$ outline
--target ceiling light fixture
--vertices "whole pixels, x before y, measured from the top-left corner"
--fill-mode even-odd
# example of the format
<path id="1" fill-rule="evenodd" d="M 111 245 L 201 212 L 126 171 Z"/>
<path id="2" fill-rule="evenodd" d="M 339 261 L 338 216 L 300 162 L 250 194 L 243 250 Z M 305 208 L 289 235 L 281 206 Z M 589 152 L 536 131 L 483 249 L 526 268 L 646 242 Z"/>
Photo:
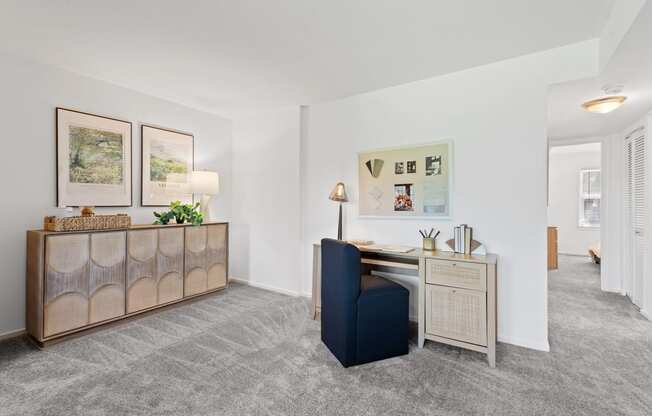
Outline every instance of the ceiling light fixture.
<path id="1" fill-rule="evenodd" d="M 608 113 L 620 107 L 624 103 L 627 98 L 626 96 L 618 95 L 610 95 L 620 93 L 623 89 L 623 85 L 605 85 L 602 89 L 608 96 L 588 101 L 583 103 L 582 106 L 586 111 L 602 114 Z"/>

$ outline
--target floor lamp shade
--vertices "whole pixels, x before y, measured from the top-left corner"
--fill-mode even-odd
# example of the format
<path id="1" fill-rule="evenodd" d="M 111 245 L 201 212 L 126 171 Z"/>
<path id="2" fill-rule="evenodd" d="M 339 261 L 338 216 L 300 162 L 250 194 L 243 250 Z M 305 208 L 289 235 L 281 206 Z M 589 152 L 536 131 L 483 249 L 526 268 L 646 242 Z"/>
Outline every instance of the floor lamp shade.
<path id="1" fill-rule="evenodd" d="M 344 183 L 338 182 L 333 189 L 329 195 L 329 199 L 335 201 L 339 203 L 338 229 L 338 240 L 342 240 L 342 202 L 348 202 L 348 196 L 347 196 Z"/>
<path id="2" fill-rule="evenodd" d="M 337 202 L 348 202 L 348 198 L 346 193 L 345 186 L 342 182 L 338 182 L 335 186 L 331 192 L 329 196 L 329 199 Z"/>

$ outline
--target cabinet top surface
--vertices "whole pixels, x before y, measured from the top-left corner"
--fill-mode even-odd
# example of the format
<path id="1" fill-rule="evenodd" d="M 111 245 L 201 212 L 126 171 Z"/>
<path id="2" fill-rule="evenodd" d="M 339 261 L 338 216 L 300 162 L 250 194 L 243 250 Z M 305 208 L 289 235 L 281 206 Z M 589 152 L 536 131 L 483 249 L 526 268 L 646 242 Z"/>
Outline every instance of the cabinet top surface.
<path id="1" fill-rule="evenodd" d="M 423 258 L 428 259 L 451 260 L 463 261 L 475 263 L 490 264 L 496 264 L 498 256 L 494 254 L 478 255 L 470 255 L 439 250 L 430 251 L 415 247 L 409 252 L 399 252 L 376 249 L 372 249 L 364 246 L 355 246 L 363 253 L 376 253 L 394 257 L 410 259 L 416 259 Z M 315 243 L 314 246 L 319 247 L 321 243 Z"/>
<path id="2" fill-rule="evenodd" d="M 169 224 L 165 225 L 145 224 L 135 224 L 127 228 L 113 229 L 88 230 L 72 231 L 62 231 L 58 232 L 54 231 L 47 231 L 42 229 L 38 230 L 28 230 L 28 232 L 32 232 L 39 233 L 43 235 L 63 235 L 79 233 L 113 232 L 120 231 L 140 230 L 151 229 L 162 229 L 184 227 L 192 227 L 192 224 Z M 228 222 L 206 222 L 202 224 L 202 226 L 228 224 Z"/>

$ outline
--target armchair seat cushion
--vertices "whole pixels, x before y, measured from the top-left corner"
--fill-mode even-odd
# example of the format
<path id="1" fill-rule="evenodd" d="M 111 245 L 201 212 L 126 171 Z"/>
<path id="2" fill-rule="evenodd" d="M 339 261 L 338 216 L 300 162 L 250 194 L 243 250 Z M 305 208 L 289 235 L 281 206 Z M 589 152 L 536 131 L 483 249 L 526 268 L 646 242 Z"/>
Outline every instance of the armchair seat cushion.
<path id="1" fill-rule="evenodd" d="M 360 364 L 401 355 L 408 354 L 408 341 L 409 291 L 399 284 L 381 277 L 368 275 L 362 275 L 361 280 L 361 291 L 358 299 L 357 336 L 358 341 L 356 355 L 357 363 Z"/>
<path id="2" fill-rule="evenodd" d="M 395 291 L 408 291 L 403 286 L 388 279 L 372 275 L 361 275 L 361 288 L 360 297 L 367 296 L 377 295 L 394 292 Z"/>

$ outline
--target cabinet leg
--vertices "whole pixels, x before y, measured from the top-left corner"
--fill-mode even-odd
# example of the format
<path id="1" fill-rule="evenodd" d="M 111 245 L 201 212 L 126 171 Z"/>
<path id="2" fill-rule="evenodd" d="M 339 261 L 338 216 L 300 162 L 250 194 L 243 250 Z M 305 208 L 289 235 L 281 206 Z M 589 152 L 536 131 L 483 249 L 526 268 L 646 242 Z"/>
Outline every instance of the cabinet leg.
<path id="1" fill-rule="evenodd" d="M 497 367 L 496 366 L 496 357 L 495 346 L 494 348 L 490 348 L 487 355 L 487 359 L 490 367 L 493 368 Z"/>

